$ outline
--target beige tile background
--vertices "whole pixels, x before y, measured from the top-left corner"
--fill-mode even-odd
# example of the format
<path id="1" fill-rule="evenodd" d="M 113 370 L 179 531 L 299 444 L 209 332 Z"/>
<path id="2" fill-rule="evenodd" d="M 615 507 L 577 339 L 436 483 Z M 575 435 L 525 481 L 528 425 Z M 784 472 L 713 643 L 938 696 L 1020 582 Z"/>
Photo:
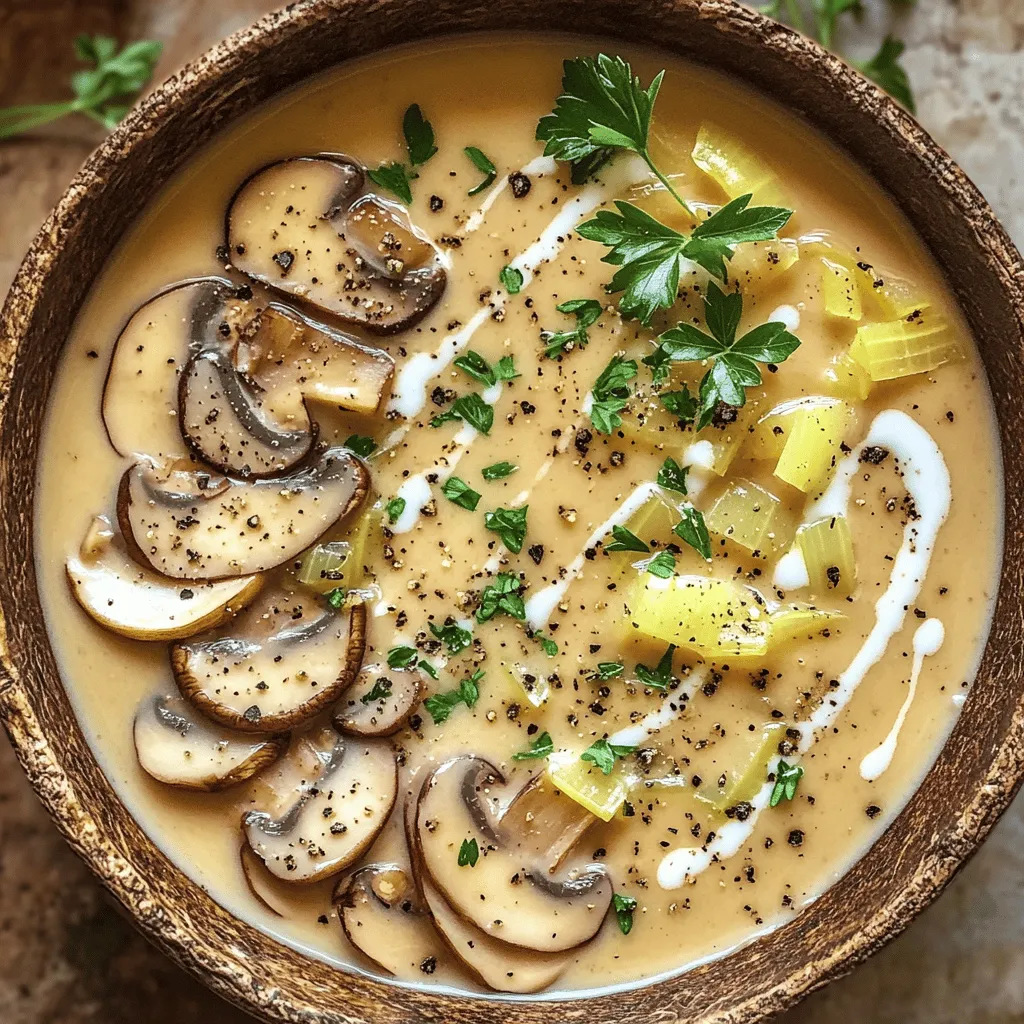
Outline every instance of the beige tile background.
<path id="1" fill-rule="evenodd" d="M 0 739 L 0 1023 L 19 1024 L 240 1024 L 249 1019 L 217 1000 L 149 947 L 107 903 L 85 869 L 62 843 L 22 776 L 5 739 Z M 939 901 L 898 940 L 848 978 L 817 994 L 779 1021 L 788 1024 L 1024 1024 L 1024 802 L 1018 800 L 984 848 Z M 894 19 L 909 48 L 906 62 L 918 96 L 920 119 L 977 182 L 1019 244 L 1024 245 L 1024 0 L 919 0 L 916 7 L 895 13 L 880 0 L 863 0 L 869 9 L 862 26 L 847 35 L 852 52 L 864 51 Z M 63 46 L 76 30 L 154 36 L 169 42 L 160 70 L 165 74 L 210 43 L 276 5 L 269 0 L 0 0 L 0 105 L 59 98 L 72 63 Z M 35 139 L 0 143 L 0 294 L 7 286 L 37 226 L 98 137 L 91 124 L 68 122 Z"/>

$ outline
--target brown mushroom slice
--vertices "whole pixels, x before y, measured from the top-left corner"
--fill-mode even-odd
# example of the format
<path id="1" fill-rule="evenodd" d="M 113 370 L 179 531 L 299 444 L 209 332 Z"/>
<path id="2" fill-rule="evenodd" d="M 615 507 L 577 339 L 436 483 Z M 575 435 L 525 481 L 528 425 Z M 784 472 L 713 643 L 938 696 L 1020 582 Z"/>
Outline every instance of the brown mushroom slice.
<path id="1" fill-rule="evenodd" d="M 321 773 L 312 785 L 300 785 L 293 793 L 293 802 L 282 814 L 259 808 L 248 812 L 242 821 L 245 839 L 273 876 L 291 882 L 314 882 L 341 872 L 366 852 L 388 820 L 398 792 L 397 766 L 393 751 L 385 744 L 352 738 L 344 739 L 329 729 L 315 742 L 327 757 Z"/>
<path id="2" fill-rule="evenodd" d="M 288 159 L 263 168 L 243 183 L 233 198 L 227 214 L 227 242 L 235 268 L 278 291 L 293 295 L 335 316 L 379 333 L 393 333 L 413 326 L 438 302 L 445 288 L 446 274 L 436 249 L 413 229 L 399 208 L 366 194 L 366 177 L 362 166 L 340 155 Z"/>
<path id="3" fill-rule="evenodd" d="M 589 941 L 599 930 L 612 899 L 612 887 L 605 869 L 595 865 L 568 872 L 563 879 L 550 878 L 546 871 L 534 868 L 513 843 L 503 844 L 494 828 L 489 808 L 494 789 L 505 781 L 496 768 L 483 759 L 461 757 L 447 762 L 429 775 L 421 791 L 416 818 L 416 844 L 424 871 L 454 910 L 485 933 L 510 944 L 548 953 L 566 951 Z M 458 864 L 463 843 L 475 844 L 479 855 L 475 866 Z"/>
<path id="4" fill-rule="evenodd" d="M 278 758 L 287 746 L 288 736 L 282 734 L 256 737 L 228 732 L 197 718 L 192 707 L 178 694 L 145 700 L 137 711 L 133 728 L 134 742 L 139 764 L 152 777 L 163 783 L 180 788 L 212 792 L 224 789 L 248 779 Z"/>
<path id="5" fill-rule="evenodd" d="M 209 718 L 223 725 L 246 732 L 275 732 L 302 724 L 333 704 L 359 673 L 365 645 L 366 609 L 361 602 L 336 610 L 311 593 L 274 591 L 229 625 L 215 633 L 171 646 L 171 665 L 181 693 Z"/>
<path id="6" fill-rule="evenodd" d="M 201 278 L 170 287 L 147 301 L 132 315 L 115 344 L 104 388 L 101 413 L 111 445 L 122 455 L 166 459 L 184 458 L 188 453 L 178 422 L 178 381 L 193 353 L 215 346 L 225 317 L 225 305 L 235 293 L 232 284 L 219 278 Z"/>
<path id="7" fill-rule="evenodd" d="M 240 849 L 240 861 L 243 874 L 249 891 L 258 902 L 277 917 L 285 918 L 289 916 L 291 909 L 288 898 L 288 892 L 292 887 L 282 882 L 269 873 L 260 858 L 256 855 L 248 844 L 243 842 Z"/>
<path id="8" fill-rule="evenodd" d="M 341 447 L 323 451 L 315 461 L 289 476 L 268 480 L 242 481 L 217 479 L 205 470 L 176 471 L 140 461 L 124 473 L 118 493 L 118 516 L 122 532 L 132 543 L 133 554 L 160 573 L 178 579 L 218 579 L 269 570 L 295 557 L 364 500 L 369 486 L 369 472 L 353 453 Z"/>
<path id="9" fill-rule="evenodd" d="M 443 947 L 431 923 L 430 914 L 421 904 L 410 874 L 399 863 L 366 865 L 338 882 L 331 899 L 346 935 L 352 945 L 391 975 L 409 978 L 421 976 L 424 964 L 437 960 Z"/>
<path id="10" fill-rule="evenodd" d="M 106 526 L 92 530 L 80 553 L 67 558 L 65 569 L 71 592 L 83 610 L 105 629 L 133 639 L 152 641 L 166 641 L 186 638 L 215 627 L 246 606 L 260 590 L 262 581 L 260 576 L 245 576 L 223 581 L 182 584 L 142 567 L 130 557 L 103 516 L 96 519 Z"/>
<path id="11" fill-rule="evenodd" d="M 280 423 L 265 411 L 262 395 L 236 370 L 228 353 L 218 350 L 208 350 L 194 355 L 179 383 L 179 412 L 181 428 L 187 443 L 196 456 L 221 472 L 246 479 L 277 476 L 292 469 L 309 454 L 317 435 L 317 428 L 303 405 Z"/>
<path id="12" fill-rule="evenodd" d="M 324 403 L 343 410 L 371 416 L 378 411 L 390 389 L 395 369 L 394 360 L 386 352 L 362 345 L 346 335 L 276 303 L 270 303 L 241 328 L 235 364 L 263 389 L 264 409 L 279 419 L 306 416 L 304 401 Z"/>
<path id="13" fill-rule="evenodd" d="M 407 671 L 395 671 L 385 674 L 385 666 L 375 664 L 364 667 L 355 683 L 333 712 L 334 725 L 340 732 L 368 737 L 392 735 L 405 726 L 422 699 L 423 689 L 418 673 Z"/>

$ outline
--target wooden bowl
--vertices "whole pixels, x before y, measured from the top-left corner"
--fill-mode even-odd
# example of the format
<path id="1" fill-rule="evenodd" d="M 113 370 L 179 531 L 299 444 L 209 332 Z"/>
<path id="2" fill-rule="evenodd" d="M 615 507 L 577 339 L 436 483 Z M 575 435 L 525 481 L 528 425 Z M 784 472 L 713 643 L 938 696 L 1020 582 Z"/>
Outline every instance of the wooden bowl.
<path id="1" fill-rule="evenodd" d="M 936 896 L 988 832 L 1017 789 L 1024 771 L 1022 621 L 1024 578 L 1024 433 L 1021 258 L 975 187 L 913 120 L 871 84 L 813 43 L 727 0 L 306 0 L 221 43 L 155 92 L 88 161 L 40 232 L 15 282 L 0 319 L 0 711 L 30 781 L 69 842 L 152 940 L 222 996 L 271 1021 L 480 1024 L 515 1017 L 517 1022 L 747 1022 L 764 1019 L 853 966 L 898 932 Z M 1005 560 L 995 619 L 979 674 L 955 730 L 920 789 L 870 853 L 831 890 L 786 926 L 726 957 L 659 984 L 596 999 L 507 1001 L 487 996 L 458 997 L 402 988 L 306 959 L 227 913 L 161 854 L 123 807 L 82 739 L 44 628 L 32 557 L 34 478 L 47 395 L 68 333 L 92 282 L 134 216 L 200 146 L 225 124 L 308 75 L 349 57 L 428 36 L 483 29 L 582 29 L 615 38 L 626 24 L 630 43 L 649 42 L 762 87 L 850 153 L 896 200 L 937 259 L 973 328 L 991 381 L 1004 451 L 1007 495 Z"/>

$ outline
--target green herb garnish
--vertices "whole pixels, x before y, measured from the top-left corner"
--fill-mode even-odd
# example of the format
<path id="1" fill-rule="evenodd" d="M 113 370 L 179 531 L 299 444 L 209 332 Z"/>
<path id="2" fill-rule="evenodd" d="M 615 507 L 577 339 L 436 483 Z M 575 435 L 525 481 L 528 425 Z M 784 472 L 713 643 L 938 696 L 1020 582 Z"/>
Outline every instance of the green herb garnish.
<path id="1" fill-rule="evenodd" d="M 436 681 L 439 679 L 439 673 L 437 668 L 430 662 L 425 659 L 420 659 L 417 667 L 429 676 Z"/>
<path id="2" fill-rule="evenodd" d="M 635 898 L 622 894 L 614 893 L 612 904 L 621 933 L 626 936 L 631 932 L 633 925 L 633 916 L 637 906 L 637 902 Z"/>
<path id="3" fill-rule="evenodd" d="M 624 671 L 624 664 L 617 662 L 604 662 L 598 664 L 595 672 L 591 673 L 588 678 L 592 681 L 606 681 L 621 676 Z"/>
<path id="4" fill-rule="evenodd" d="M 396 162 L 382 163 L 378 168 L 366 170 L 368 177 L 377 185 L 390 191 L 407 204 L 412 203 L 412 196 L 410 182 L 407 169 L 403 164 Z"/>
<path id="5" fill-rule="evenodd" d="M 387 502 L 385 509 L 390 524 L 394 525 L 404 512 L 407 505 L 406 499 L 401 497 L 396 497 Z"/>
<path id="6" fill-rule="evenodd" d="M 450 619 L 440 626 L 432 621 L 428 623 L 431 632 L 435 638 L 443 642 L 447 647 L 449 654 L 454 655 L 459 653 L 470 645 L 472 641 L 472 633 Z"/>
<path id="7" fill-rule="evenodd" d="M 542 649 L 548 657 L 553 657 L 557 656 L 559 648 L 557 643 L 552 639 L 540 632 L 533 632 L 532 638 L 540 643 Z"/>
<path id="8" fill-rule="evenodd" d="M 704 299 L 707 333 L 688 323 L 680 323 L 660 336 L 657 353 L 673 362 L 715 361 L 700 382 L 700 416 L 696 429 L 702 429 L 710 423 L 720 402 L 739 408 L 745 404 L 747 387 L 760 385 L 763 381 L 758 363 L 773 365 L 783 362 L 799 347 L 800 341 L 786 329 L 785 323 L 774 321 L 757 326 L 737 339 L 737 331 L 742 314 L 743 299 L 740 293 L 725 293 L 712 282 L 708 286 Z"/>
<path id="9" fill-rule="evenodd" d="M 325 595 L 325 599 L 330 607 L 334 609 L 340 609 L 344 603 L 345 597 L 345 588 L 338 586 Z"/>
<path id="10" fill-rule="evenodd" d="M 479 689 L 478 684 L 484 675 L 483 670 L 477 670 L 469 677 L 463 680 L 457 689 L 443 693 L 429 696 L 424 700 L 424 706 L 430 715 L 435 725 L 443 724 L 458 705 L 463 704 L 470 708 L 474 706 L 479 698 Z"/>
<path id="11" fill-rule="evenodd" d="M 523 286 L 524 282 L 524 276 L 521 270 L 510 265 L 507 265 L 500 270 L 499 279 L 502 286 L 509 295 L 515 295 L 519 293 Z"/>
<path id="12" fill-rule="evenodd" d="M 613 541 L 604 545 L 604 549 L 609 552 L 628 551 L 647 553 L 651 550 L 649 545 L 625 527 L 617 525 L 612 527 Z"/>
<path id="13" fill-rule="evenodd" d="M 675 645 L 669 645 L 656 666 L 653 670 L 642 664 L 636 666 L 636 678 L 647 687 L 657 690 L 666 690 L 674 680 L 672 669 L 673 657 L 676 649 Z"/>
<path id="14" fill-rule="evenodd" d="M 360 697 L 361 703 L 368 704 L 386 699 L 392 695 L 391 681 L 385 678 L 381 678 L 376 681 L 372 689 L 366 694 Z"/>
<path id="15" fill-rule="evenodd" d="M 492 367 L 485 358 L 473 350 L 468 350 L 466 354 L 454 360 L 454 365 L 472 378 L 489 386 L 493 385 L 498 381 L 512 380 L 521 375 L 515 371 L 514 360 L 512 356 L 501 357 L 496 365 Z"/>
<path id="16" fill-rule="evenodd" d="M 629 746 L 610 744 L 608 740 L 602 738 L 598 740 L 580 755 L 580 759 L 594 763 L 605 775 L 609 775 L 614 767 L 615 761 L 631 754 L 638 748 L 634 746 Z"/>
<path id="17" fill-rule="evenodd" d="M 485 480 L 490 481 L 506 478 L 517 471 L 518 467 L 507 461 L 502 461 L 493 464 L 482 469 L 481 474 Z"/>
<path id="18" fill-rule="evenodd" d="M 544 758 L 549 756 L 554 750 L 553 740 L 550 734 L 545 731 L 531 741 L 529 751 L 519 752 L 512 755 L 512 760 L 519 761 Z"/>
<path id="19" fill-rule="evenodd" d="M 482 495 L 473 489 L 463 480 L 457 476 L 450 476 L 442 485 L 442 493 L 455 504 L 470 511 L 475 511 Z"/>
<path id="20" fill-rule="evenodd" d="M 512 552 L 519 553 L 522 549 L 527 527 L 528 505 L 520 508 L 499 508 L 492 512 L 485 513 L 485 525 L 488 530 L 498 533 L 503 544 Z"/>
<path id="21" fill-rule="evenodd" d="M 774 808 L 783 800 L 791 801 L 795 795 L 800 781 L 804 773 L 803 767 L 799 765 L 791 765 L 780 759 L 775 774 L 775 780 L 770 799 L 770 807 Z"/>
<path id="22" fill-rule="evenodd" d="M 668 456 L 659 471 L 656 480 L 658 486 L 687 495 L 686 479 L 690 467 L 683 467 L 672 458 Z"/>
<path id="23" fill-rule="evenodd" d="M 469 146 L 464 149 L 465 154 L 479 171 L 485 174 L 485 178 L 476 186 L 467 193 L 472 196 L 481 192 L 493 183 L 497 174 L 496 168 L 492 161 L 477 147 Z"/>
<path id="24" fill-rule="evenodd" d="M 458 854 L 458 858 L 457 862 L 459 867 L 463 867 L 468 866 L 473 867 L 477 864 L 479 856 L 479 848 L 476 838 L 463 840 Z"/>
<path id="25" fill-rule="evenodd" d="M 665 550 L 661 550 L 643 566 L 645 571 L 657 577 L 667 579 L 672 577 L 675 573 L 675 557 L 671 551 Z"/>
<path id="26" fill-rule="evenodd" d="M 479 394 L 473 393 L 456 398 L 451 409 L 454 413 L 481 433 L 488 435 L 493 424 L 494 414 L 493 408 L 486 403 Z"/>
<path id="27" fill-rule="evenodd" d="M 673 532 L 699 553 L 706 560 L 711 559 L 711 545 L 710 538 L 703 515 L 700 511 L 687 504 L 679 511 L 682 517 L 679 523 L 673 528 Z"/>
<path id="28" fill-rule="evenodd" d="M 497 614 L 506 614 L 520 621 L 525 620 L 525 608 L 521 593 L 521 583 L 516 575 L 508 573 L 499 573 L 494 579 L 493 583 L 484 588 L 481 597 L 481 604 L 476 613 L 477 622 L 487 622 Z"/>
<path id="29" fill-rule="evenodd" d="M 373 438 L 360 435 L 351 435 L 343 442 L 343 446 L 356 454 L 362 458 L 366 458 L 376 449 L 376 443 Z"/>
<path id="30" fill-rule="evenodd" d="M 413 646 L 395 646 L 389 650 L 387 656 L 387 663 L 390 668 L 411 668 L 416 666 L 418 659 L 418 652 Z"/>
<path id="31" fill-rule="evenodd" d="M 424 164 L 438 151 L 435 141 L 434 131 L 430 122 L 424 117 L 418 104 L 412 104 L 407 109 L 403 118 L 403 131 L 410 161 L 413 166 Z"/>
<path id="32" fill-rule="evenodd" d="M 545 353 L 550 359 L 578 347 L 585 347 L 590 341 L 586 330 L 598 320 L 603 310 L 602 304 L 595 299 L 572 299 L 561 303 L 555 307 L 559 313 L 576 316 L 576 325 L 573 330 L 557 332 L 541 331 L 541 340 L 545 345 Z"/>
<path id="33" fill-rule="evenodd" d="M 671 413 L 676 416 L 682 426 L 693 422 L 697 414 L 698 408 L 698 400 L 689 393 L 688 389 L 684 386 L 680 391 L 658 393 L 658 398 L 662 405 Z"/>
<path id="34" fill-rule="evenodd" d="M 83 34 L 76 37 L 73 44 L 77 58 L 94 66 L 74 72 L 70 83 L 75 99 L 55 103 L 22 105 L 0 109 L 0 139 L 11 137 L 52 122 L 70 114 L 80 113 L 98 122 L 110 131 L 127 115 L 132 104 L 149 80 L 163 48 L 161 42 L 142 40 L 126 44 L 119 52 L 116 39 L 102 35 L 90 36 Z"/>
<path id="35" fill-rule="evenodd" d="M 600 433 L 611 434 L 621 426 L 622 420 L 620 414 L 625 407 L 631 394 L 629 383 L 637 375 L 637 363 L 633 360 L 627 360 L 615 354 L 592 387 L 592 404 L 589 416 L 594 427 Z"/>

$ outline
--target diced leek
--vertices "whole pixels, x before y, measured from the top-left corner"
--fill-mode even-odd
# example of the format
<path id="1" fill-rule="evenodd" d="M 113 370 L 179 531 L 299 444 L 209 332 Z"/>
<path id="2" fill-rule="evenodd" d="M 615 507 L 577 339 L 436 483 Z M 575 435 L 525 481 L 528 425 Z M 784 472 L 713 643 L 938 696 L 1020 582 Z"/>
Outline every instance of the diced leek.
<path id="1" fill-rule="evenodd" d="M 705 515 L 705 522 L 711 534 L 726 538 L 753 553 L 771 554 L 789 545 L 792 533 L 792 521 L 784 505 L 777 497 L 753 482 L 740 479 L 730 484 Z"/>
<path id="2" fill-rule="evenodd" d="M 759 418 L 749 429 L 743 453 L 745 457 L 760 460 L 778 460 L 782 453 L 798 418 L 810 410 L 836 405 L 838 400 L 825 396 L 808 396 L 797 399 L 788 400 L 773 407 Z"/>
<path id="3" fill-rule="evenodd" d="M 865 296 L 870 295 L 885 320 L 893 321 L 901 320 L 931 308 L 931 301 L 912 283 L 904 279 L 878 271 L 869 264 L 861 262 L 858 267 Z"/>
<path id="4" fill-rule="evenodd" d="M 550 693 L 550 686 L 546 675 L 535 670 L 533 666 L 520 663 L 501 662 L 501 668 L 512 685 L 512 691 L 517 699 L 524 697 L 532 706 L 540 708 L 547 700 Z"/>
<path id="5" fill-rule="evenodd" d="M 872 381 L 866 370 L 850 355 L 849 350 L 845 350 L 833 358 L 823 374 L 826 388 L 831 395 L 851 403 L 868 399 L 872 386 Z"/>
<path id="6" fill-rule="evenodd" d="M 669 412 L 655 396 L 645 397 L 637 395 L 631 402 L 629 407 L 622 413 L 622 423 L 619 429 L 626 440 L 643 445 L 652 449 L 661 449 L 668 446 L 668 450 L 676 450 L 684 435 L 678 426 L 678 418 Z"/>
<path id="7" fill-rule="evenodd" d="M 709 425 L 695 435 L 695 441 L 684 452 L 683 464 L 696 466 L 710 471 L 719 476 L 725 475 L 747 437 L 752 423 L 756 419 L 760 403 L 757 399 L 748 399 L 744 406 L 736 410 L 736 420 L 722 426 Z"/>
<path id="8" fill-rule="evenodd" d="M 855 265 L 844 260 L 836 253 L 832 253 L 827 257 L 821 257 L 821 281 L 825 310 L 830 315 L 859 322 L 863 316 L 863 308 L 859 278 Z"/>
<path id="9" fill-rule="evenodd" d="M 691 155 L 694 163 L 714 180 L 731 199 L 747 194 L 753 194 L 753 203 L 757 205 L 768 204 L 772 205 L 782 202 L 783 196 L 774 172 L 761 158 L 744 143 L 727 131 L 712 124 L 703 124 L 699 130 Z"/>
<path id="10" fill-rule="evenodd" d="M 679 506 L 671 500 L 666 492 L 659 489 L 634 513 L 626 523 L 626 528 L 642 540 L 649 544 L 653 541 L 664 542 L 672 542 L 678 539 L 673 537 L 673 528 L 680 520 Z M 639 553 L 631 552 L 619 553 L 633 561 L 639 557 Z"/>
<path id="11" fill-rule="evenodd" d="M 724 786 L 710 785 L 700 787 L 694 791 L 697 798 L 710 806 L 718 813 L 723 813 L 738 804 L 752 801 L 767 780 L 768 766 L 777 755 L 779 742 L 783 737 L 786 727 L 782 722 L 765 724 L 757 745 L 751 750 L 749 758 L 741 767 L 726 772 Z"/>
<path id="12" fill-rule="evenodd" d="M 820 519 L 799 529 L 796 538 L 807 569 L 811 589 L 817 592 L 832 591 L 840 595 L 847 595 L 853 590 L 856 580 L 856 566 L 850 529 L 846 516 L 833 516 Z"/>
<path id="13" fill-rule="evenodd" d="M 733 257 L 728 264 L 728 272 L 730 279 L 737 281 L 744 287 L 752 287 L 775 280 L 794 265 L 800 258 L 800 247 L 794 239 L 780 238 L 767 241 L 744 244 L 737 247 Z"/>
<path id="14" fill-rule="evenodd" d="M 793 417 L 783 450 L 773 472 L 776 477 L 806 493 L 815 493 L 823 489 L 836 465 L 849 418 L 849 409 L 846 403 L 837 400 L 829 404 L 822 404 L 802 409 Z"/>
<path id="15" fill-rule="evenodd" d="M 591 813 L 607 822 L 616 814 L 628 795 L 630 787 L 617 770 L 606 776 L 594 763 L 577 759 L 564 765 L 549 769 L 549 776 L 553 784 L 563 793 Z"/>
<path id="16" fill-rule="evenodd" d="M 911 321 L 905 319 L 883 323 L 864 325 L 858 329 L 849 353 L 866 371 L 873 381 L 891 380 L 933 370 L 947 363 L 963 358 L 963 351 L 949 324 L 942 316 L 926 314 Z"/>
<path id="17" fill-rule="evenodd" d="M 345 569 L 352 559 L 352 545 L 346 541 L 332 541 L 316 545 L 307 551 L 301 560 L 297 574 L 298 581 L 320 593 L 327 593 L 345 585 L 346 574 Z"/>
<path id="18" fill-rule="evenodd" d="M 770 642 L 773 649 L 794 641 L 808 640 L 837 622 L 845 620 L 846 616 L 842 611 L 827 610 L 801 605 L 788 605 L 774 611 L 770 617 Z"/>

